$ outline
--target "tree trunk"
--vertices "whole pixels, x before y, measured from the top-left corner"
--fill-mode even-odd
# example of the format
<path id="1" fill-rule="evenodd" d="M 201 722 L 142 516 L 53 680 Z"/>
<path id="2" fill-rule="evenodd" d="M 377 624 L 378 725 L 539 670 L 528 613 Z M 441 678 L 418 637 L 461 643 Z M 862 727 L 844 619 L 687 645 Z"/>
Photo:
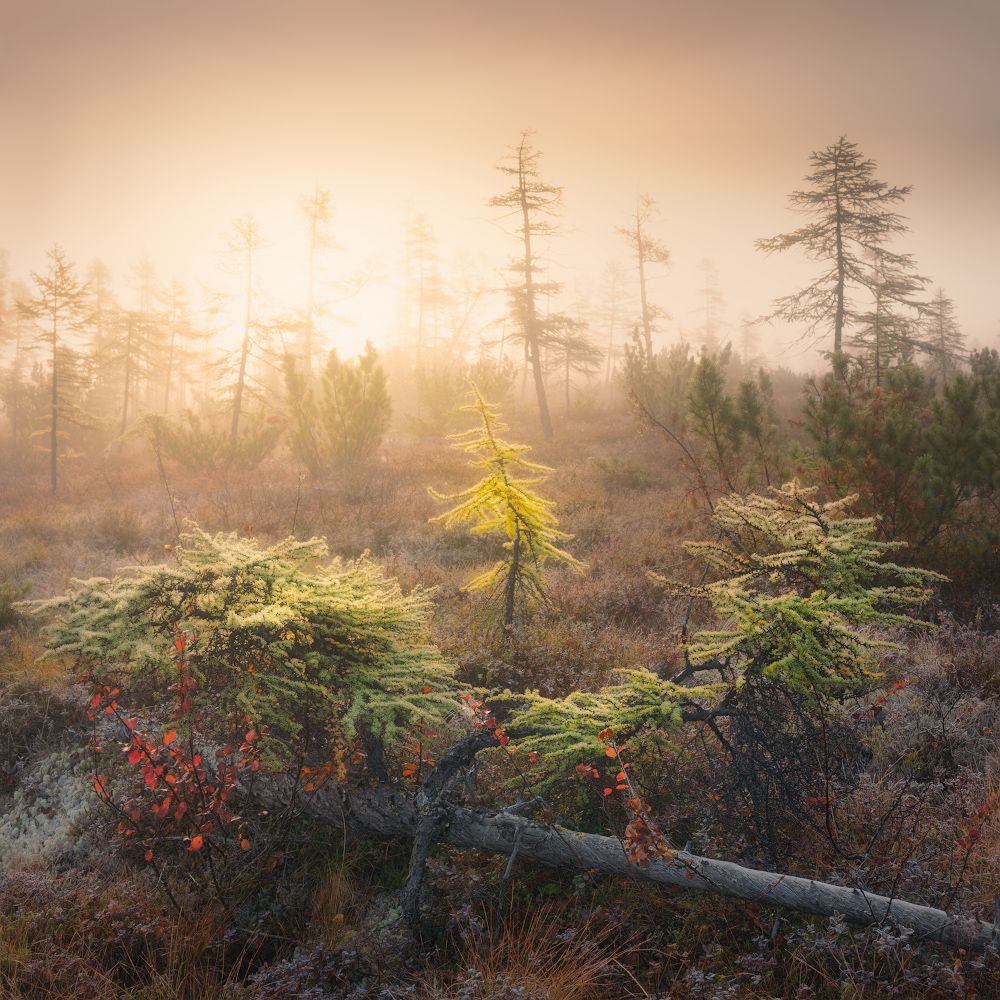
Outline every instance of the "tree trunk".
<path id="1" fill-rule="evenodd" d="M 164 391 L 163 412 L 165 415 L 169 413 L 170 397 L 177 337 L 177 321 L 176 314 L 172 308 L 171 317 L 170 338 L 167 361 L 165 368 L 165 384 Z"/>
<path id="2" fill-rule="evenodd" d="M 52 372 L 51 405 L 50 448 L 50 487 L 53 497 L 57 494 L 58 403 L 58 324 L 55 314 L 53 314 L 52 323 Z"/>
<path id="3" fill-rule="evenodd" d="M 642 326 L 647 360 L 652 360 L 653 355 L 651 318 L 647 301 L 645 270 L 645 253 L 642 236 L 642 230 L 638 205 L 636 211 L 636 243 L 638 263 Z"/>
<path id="4" fill-rule="evenodd" d="M 520 522 L 515 520 L 515 533 L 511 553 L 511 563 L 505 584 L 503 622 L 505 629 L 509 630 L 513 627 L 514 621 L 515 602 L 517 583 L 520 571 L 520 545 L 521 541 Z"/>
<path id="5" fill-rule="evenodd" d="M 835 238 L 837 275 L 835 325 L 834 336 L 834 355 L 839 355 L 842 350 L 842 337 L 845 315 L 845 298 L 846 266 L 842 227 L 842 212 L 839 175 L 839 160 L 834 172 L 835 206 Z"/>
<path id="6" fill-rule="evenodd" d="M 251 251 L 247 250 L 247 278 L 245 312 L 244 334 L 241 346 L 240 364 L 235 393 L 233 411 L 230 432 L 230 443 L 231 449 L 235 449 L 238 435 L 250 342 L 251 313 L 252 305 L 252 260 Z"/>
<path id="7" fill-rule="evenodd" d="M 126 431 L 130 399 L 130 387 L 132 379 L 133 339 L 133 319 L 131 314 L 128 319 L 126 343 L 122 412 L 120 431 L 120 436 L 123 440 Z M 123 446 L 121 441 L 119 447 Z"/>
<path id="8" fill-rule="evenodd" d="M 510 856 L 517 847 L 517 858 L 555 867 L 599 871 L 611 875 L 646 880 L 680 889 L 701 891 L 827 917 L 839 914 L 852 923 L 862 926 L 884 924 L 912 929 L 916 938 L 982 951 L 995 942 L 998 928 L 984 921 L 952 915 L 941 910 L 851 888 L 773 872 L 759 870 L 678 851 L 671 860 L 653 860 L 646 868 L 629 861 L 618 838 L 539 824 L 511 812 L 487 814 L 440 803 L 436 796 L 421 809 L 411 798 L 389 788 L 345 790 L 331 785 L 308 797 L 305 808 L 314 818 L 340 826 L 346 821 L 377 835 L 414 837 L 419 829 L 428 830 L 429 809 L 434 808 L 433 826 L 443 841 L 454 847 Z M 468 761 L 485 742 L 483 734 L 475 734 L 466 753 L 456 753 L 456 762 Z M 426 856 L 426 844 L 421 844 L 417 860 L 421 865 Z M 412 871 L 407 885 L 412 891 L 419 879 Z"/>
<path id="9" fill-rule="evenodd" d="M 525 274 L 525 338 L 531 363 L 538 407 L 544 437 L 550 440 L 553 436 L 553 429 L 549 411 L 542 369 L 533 277 L 533 259 L 531 243 L 531 229 L 525 179 L 522 162 L 519 174 L 522 213 Z"/>

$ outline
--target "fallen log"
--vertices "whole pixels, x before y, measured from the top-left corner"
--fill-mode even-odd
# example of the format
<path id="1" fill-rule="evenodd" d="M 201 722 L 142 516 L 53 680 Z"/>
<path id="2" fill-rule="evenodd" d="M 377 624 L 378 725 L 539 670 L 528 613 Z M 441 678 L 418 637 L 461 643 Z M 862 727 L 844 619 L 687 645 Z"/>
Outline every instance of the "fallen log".
<path id="1" fill-rule="evenodd" d="M 758 870 L 677 850 L 671 861 L 656 859 L 643 868 L 628 859 L 619 839 L 542 825 L 509 813 L 486 815 L 455 807 L 442 839 L 454 846 L 510 855 L 516 843 L 518 857 L 557 867 L 568 867 L 642 879 L 687 890 L 693 889 L 827 917 L 837 914 L 857 925 L 889 925 L 913 930 L 913 937 L 980 951 L 998 944 L 996 925 L 950 914 L 942 910 L 847 887 L 794 876 Z"/>
<path id="2" fill-rule="evenodd" d="M 914 940 L 929 940 L 978 952 L 1000 945 L 1000 929 L 992 923 L 947 913 L 943 910 L 848 887 L 785 874 L 754 869 L 677 850 L 672 860 L 658 859 L 643 868 L 629 860 L 618 838 L 537 823 L 511 811 L 489 814 L 438 802 L 434 826 L 437 839 L 454 847 L 510 856 L 516 851 L 518 858 L 554 867 L 589 870 L 671 886 L 683 890 L 696 890 L 825 917 L 839 915 L 854 925 L 884 925 L 912 930 Z M 413 799 L 386 788 L 347 791 L 330 787 L 309 799 L 305 809 L 316 818 L 340 826 L 345 823 L 379 835 L 415 837 L 424 814 Z"/>

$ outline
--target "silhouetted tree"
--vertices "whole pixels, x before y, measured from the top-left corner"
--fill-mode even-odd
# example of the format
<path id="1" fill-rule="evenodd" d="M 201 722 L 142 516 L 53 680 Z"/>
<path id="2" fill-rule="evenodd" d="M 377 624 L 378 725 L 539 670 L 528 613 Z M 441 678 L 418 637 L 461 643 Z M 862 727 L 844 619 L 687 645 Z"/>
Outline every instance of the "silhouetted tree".
<path id="1" fill-rule="evenodd" d="M 812 187 L 792 192 L 789 198 L 792 208 L 810 218 L 806 224 L 788 233 L 755 242 L 767 255 L 799 247 L 809 259 L 823 263 L 824 271 L 803 289 L 775 300 L 773 314 L 789 322 L 806 322 L 805 337 L 818 336 L 821 329 L 833 329 L 833 354 L 842 352 L 844 329 L 858 318 L 851 296 L 852 288 L 874 289 L 877 283 L 870 264 L 870 255 L 878 251 L 883 267 L 907 270 L 913 266 L 910 257 L 891 253 L 885 246 L 893 238 L 907 231 L 904 219 L 893 207 L 901 203 L 912 188 L 890 186 L 875 177 L 876 162 L 864 158 L 857 146 L 842 136 L 833 144 L 809 156 L 813 168 L 806 178 Z"/>
<path id="2" fill-rule="evenodd" d="M 670 259 L 670 252 L 662 242 L 648 232 L 648 224 L 655 214 L 655 202 L 649 195 L 643 194 L 637 199 L 633 215 L 628 226 L 618 228 L 632 252 L 638 274 L 641 312 L 640 317 L 646 353 L 651 358 L 653 353 L 652 338 L 656 318 L 663 314 L 662 310 L 650 302 L 647 289 L 648 265 L 666 265 Z"/>
<path id="3" fill-rule="evenodd" d="M 552 370 L 560 372 L 563 383 L 566 413 L 569 413 L 574 376 L 583 376 L 588 379 L 600 370 L 603 354 L 590 338 L 585 324 L 577 321 L 570 321 L 557 331 L 553 331 L 548 352 L 548 361 Z"/>
<path id="4" fill-rule="evenodd" d="M 517 279 L 509 284 L 512 316 L 520 330 L 528 364 L 532 370 L 540 420 L 544 436 L 550 438 L 553 432 L 546 393 L 541 352 L 546 340 L 548 319 L 542 317 L 538 297 L 555 294 L 562 288 L 558 283 L 539 281 L 544 269 L 533 241 L 537 237 L 549 235 L 555 230 L 545 218 L 554 214 L 561 200 L 562 189 L 542 182 L 538 172 L 539 153 L 532 145 L 529 132 L 524 132 L 519 143 L 496 169 L 514 181 L 508 191 L 489 200 L 492 207 L 508 209 L 517 220 L 516 232 L 521 245 L 521 253 L 511 262 L 510 269 Z"/>
<path id="5" fill-rule="evenodd" d="M 886 260 L 883 251 L 877 250 L 871 254 L 871 290 L 873 298 L 870 309 L 858 315 L 859 327 L 850 339 L 851 346 L 860 349 L 863 364 L 876 386 L 881 385 L 885 369 L 912 361 L 920 342 L 919 319 L 924 306 L 919 297 L 927 280 L 914 273 L 909 256 L 902 255 L 893 260 Z"/>
<path id="6" fill-rule="evenodd" d="M 439 295 L 441 282 L 437 259 L 436 242 L 427 219 L 423 214 L 417 214 L 408 225 L 405 243 L 411 277 L 411 295 L 416 307 L 414 365 L 418 373 L 423 369 L 426 346 L 426 327 L 429 322 L 436 331 L 438 320 Z"/>
<path id="7" fill-rule="evenodd" d="M 175 279 L 162 292 L 164 345 L 163 388 L 162 413 L 169 414 L 174 397 L 174 385 L 178 371 L 186 371 L 194 358 L 196 349 L 207 339 L 207 333 L 197 328 L 193 323 L 187 291 L 183 285 Z M 180 385 L 179 405 L 183 407 L 186 382 L 182 381 Z"/>
<path id="8" fill-rule="evenodd" d="M 605 375 L 605 385 L 610 386 L 613 371 L 616 348 L 616 335 L 619 328 L 624 298 L 625 274 L 623 266 L 617 261 L 610 261 L 605 271 L 598 319 L 607 331 L 607 341 Z M 622 353 L 620 347 L 617 352 Z"/>
<path id="9" fill-rule="evenodd" d="M 954 375 L 960 363 L 966 355 L 965 338 L 958 325 L 953 302 L 943 289 L 938 288 L 933 298 L 923 322 L 924 350 L 931 358 L 943 389 L 950 377 Z"/>
<path id="10" fill-rule="evenodd" d="M 315 323 L 318 312 L 315 292 L 317 256 L 321 251 L 333 247 L 334 243 L 329 230 L 333 212 L 331 196 L 328 190 L 317 187 L 312 196 L 302 199 L 301 210 L 306 223 L 308 238 L 307 287 L 307 299 L 303 323 L 301 353 L 306 372 L 311 372 L 315 347 Z"/>
<path id="11" fill-rule="evenodd" d="M 701 261 L 700 268 L 703 275 L 704 285 L 698 290 L 702 300 L 703 324 L 700 338 L 706 350 L 715 352 L 720 346 L 718 330 L 726 300 L 719 286 L 718 270 L 711 260 L 706 258 Z"/>
<path id="12" fill-rule="evenodd" d="M 61 408 L 66 401 L 62 381 L 65 370 L 67 382 L 71 383 L 71 370 L 75 359 L 63 341 L 67 331 L 80 327 L 86 302 L 86 288 L 76 276 L 75 265 L 66 255 L 62 247 L 56 243 L 47 253 L 48 267 L 44 274 L 32 272 L 31 278 L 35 288 L 35 294 L 21 303 L 21 308 L 38 323 L 41 340 L 49 355 L 50 375 L 49 449 L 50 457 L 50 486 L 53 496 L 58 492 L 58 466 Z"/>
<path id="13" fill-rule="evenodd" d="M 246 275 L 244 320 L 243 333 L 239 354 L 238 374 L 235 386 L 230 429 L 230 440 L 234 447 L 238 434 L 247 377 L 247 364 L 251 347 L 251 335 L 253 319 L 253 273 L 254 257 L 257 251 L 266 244 L 256 221 L 249 215 L 236 220 L 233 224 L 229 244 L 231 254 L 242 261 L 242 269 Z"/>

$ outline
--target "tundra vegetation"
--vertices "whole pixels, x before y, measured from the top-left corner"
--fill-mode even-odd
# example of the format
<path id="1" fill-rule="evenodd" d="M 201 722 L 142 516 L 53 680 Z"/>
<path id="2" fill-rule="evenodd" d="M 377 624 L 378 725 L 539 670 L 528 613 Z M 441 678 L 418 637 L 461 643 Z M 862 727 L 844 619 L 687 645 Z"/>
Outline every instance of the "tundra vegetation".
<path id="1" fill-rule="evenodd" d="M 499 1000 L 592 997 L 989 997 L 997 985 L 1000 713 L 1000 356 L 967 349 L 950 298 L 917 273 L 898 208 L 910 190 L 879 181 L 876 164 L 844 137 L 812 156 L 808 189 L 791 195 L 804 226 L 759 242 L 765 254 L 804 251 L 819 273 L 775 302 L 773 315 L 829 347 L 821 370 L 806 376 L 766 362 L 755 353 L 753 324 L 727 340 L 710 266 L 701 346 L 680 337 L 651 279 L 672 260 L 653 199 L 641 195 L 620 226 L 627 258 L 609 273 L 606 308 L 574 315 L 543 257 L 563 191 L 543 178 L 540 149 L 526 132 L 499 166 L 506 189 L 488 202 L 510 225 L 513 248 L 500 322 L 470 323 L 484 293 L 450 285 L 426 218 L 407 233 L 408 300 L 401 347 L 335 352 L 335 322 L 322 304 L 318 260 L 331 246 L 331 194 L 321 189 L 302 203 L 310 265 L 308 302 L 296 311 L 271 315 L 254 293 L 254 268 L 267 236 L 250 216 L 233 225 L 230 262 L 246 282 L 237 338 L 227 341 L 188 305 L 184 290 L 142 267 L 140 307 L 122 307 L 105 268 L 79 269 L 59 246 L 26 283 L 3 271 L 0 391 L 0 996 Z"/>

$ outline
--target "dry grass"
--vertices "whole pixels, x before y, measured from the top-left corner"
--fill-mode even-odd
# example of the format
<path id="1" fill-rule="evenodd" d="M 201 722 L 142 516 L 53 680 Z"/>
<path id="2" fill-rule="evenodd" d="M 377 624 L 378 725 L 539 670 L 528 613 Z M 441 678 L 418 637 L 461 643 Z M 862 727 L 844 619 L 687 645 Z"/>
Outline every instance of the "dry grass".
<path id="1" fill-rule="evenodd" d="M 358 900 L 358 890 L 347 868 L 340 860 L 335 860 L 321 875 L 313 897 L 310 925 L 311 936 L 321 945 L 332 950 L 341 945 L 348 930 L 348 919 Z"/>
<path id="2" fill-rule="evenodd" d="M 502 651 L 479 623 L 480 608 L 461 587 L 496 555 L 484 541 L 428 523 L 441 508 L 427 493 L 427 485 L 447 492 L 467 486 L 474 474 L 442 438 L 397 434 L 388 443 L 383 464 L 328 484 L 305 481 L 286 460 L 273 459 L 253 475 L 198 477 L 170 468 L 170 485 L 178 519 L 192 518 L 208 530 L 236 530 L 270 541 L 289 534 L 326 536 L 333 553 L 350 557 L 367 550 L 405 585 L 435 586 L 434 639 L 458 661 L 466 682 L 559 692 L 600 685 L 622 667 L 650 664 L 671 671 L 677 664 L 675 627 L 684 610 L 648 580 L 647 570 L 691 580 L 698 572 L 681 543 L 710 533 L 688 496 L 673 455 L 654 436 L 637 436 L 630 416 L 614 413 L 568 428 L 555 443 L 536 441 L 533 425 L 513 426 L 510 437 L 535 444 L 534 457 L 557 468 L 545 488 L 588 574 L 551 573 L 551 606 Z M 880 947 L 877 939 L 828 934 L 821 924 L 798 923 L 777 945 L 756 943 L 774 917 L 711 898 L 666 897 L 635 886 L 615 888 L 623 917 L 613 933 L 593 919 L 569 925 L 566 909 L 514 909 L 495 938 L 490 925 L 460 942 L 458 966 L 475 972 L 476 1000 L 515 996 L 567 1000 L 646 995 L 630 975 L 671 997 L 788 996 L 883 996 L 889 983 L 899 996 L 961 996 L 945 967 Z M 891 827 L 868 854 L 866 878 L 893 880 L 900 855 L 916 852 L 931 859 L 907 870 L 898 888 L 939 898 L 953 869 L 955 822 L 1000 793 L 997 637 L 951 625 L 939 635 L 910 645 L 893 669 L 913 676 L 911 687 L 885 710 L 880 734 L 857 705 L 865 753 L 845 765 L 854 785 L 838 790 L 838 832 L 846 847 L 864 848 L 874 817 L 891 808 L 903 780 L 934 785 L 909 826 Z M 207 917 L 179 924 L 165 914 L 155 888 L 125 871 L 114 887 L 81 885 L 82 874 L 38 876 L 47 889 L 0 897 L 0 997 L 216 998 L 239 974 L 216 950 L 223 928 Z M 72 577 L 112 574 L 124 564 L 159 561 L 175 533 L 173 513 L 150 456 L 139 454 L 68 468 L 62 497 L 48 500 L 43 478 L 0 481 L 0 582 L 36 598 L 62 591 Z M 635 765 L 674 840 L 731 858 L 754 853 L 747 819 L 712 800 L 728 761 L 692 731 L 679 746 Z M 44 732 L 51 692 L 66 685 L 57 663 L 36 661 L 40 646 L 33 623 L 12 622 L 0 634 L 0 750 L 11 760 L 43 750 L 24 731 Z M 334 952 L 346 946 L 367 902 L 385 888 L 336 861 L 302 891 L 311 901 L 285 927 L 289 935 Z M 1000 822 L 984 823 L 959 899 L 962 906 L 984 912 L 1000 889 Z M 844 868 L 820 825 L 796 834 L 801 858 L 824 875 Z M 400 997 L 457 998 L 457 971 L 438 969 Z M 466 894 L 477 860 L 462 858 L 454 877 Z M 657 942 L 657 954 L 641 951 L 621 926 Z M 528 874 L 519 872 L 519 892 L 527 893 Z M 129 934 L 145 926 L 139 945 Z"/>
<path id="3" fill-rule="evenodd" d="M 490 918 L 485 921 L 477 934 L 468 936 L 461 950 L 460 966 L 475 979 L 478 991 L 474 995 L 483 999 L 508 995 L 541 1000 L 591 1000 L 644 995 L 626 966 L 640 948 L 633 937 L 607 925 L 599 925 L 588 916 L 575 925 L 567 926 L 566 915 L 560 907 L 547 906 L 511 915 L 497 929 Z M 504 993 L 513 987 L 519 988 L 523 993 Z"/>

